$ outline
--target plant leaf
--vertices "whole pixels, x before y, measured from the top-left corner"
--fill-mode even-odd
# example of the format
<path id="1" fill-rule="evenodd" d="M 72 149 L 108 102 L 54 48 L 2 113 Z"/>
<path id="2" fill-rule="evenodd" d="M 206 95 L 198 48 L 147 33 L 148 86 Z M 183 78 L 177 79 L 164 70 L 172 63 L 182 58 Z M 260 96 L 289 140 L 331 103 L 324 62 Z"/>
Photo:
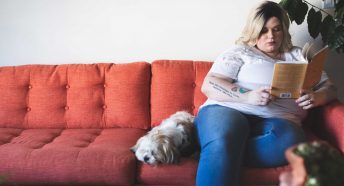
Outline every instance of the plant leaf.
<path id="1" fill-rule="evenodd" d="M 344 7 L 344 1 L 342 0 L 341 0 L 337 1 L 337 3 L 335 5 L 335 11 L 340 11 L 338 10 Z"/>
<path id="2" fill-rule="evenodd" d="M 344 23 L 344 0 L 342 0 L 338 2 L 335 6 L 335 19 L 339 20 L 343 25 Z"/>
<path id="3" fill-rule="evenodd" d="M 297 6 L 295 17 L 294 16 L 295 21 L 298 25 L 302 24 L 302 23 L 304 20 L 308 10 L 308 5 L 305 3 L 301 1 L 300 1 Z"/>
<path id="4" fill-rule="evenodd" d="M 317 12 L 313 9 L 315 8 L 311 8 L 308 13 L 307 19 L 308 27 L 308 31 L 313 38 L 315 39 L 319 34 L 321 25 L 322 15 L 320 11 Z"/>
<path id="5" fill-rule="evenodd" d="M 297 12 L 298 6 L 301 2 L 302 4 L 302 0 L 282 0 L 280 3 L 280 4 L 287 12 L 289 16 L 289 18 L 291 22 L 294 21 L 297 16 Z"/>
<path id="6" fill-rule="evenodd" d="M 329 47 L 333 49 L 336 49 L 337 51 L 341 49 L 342 48 L 344 48 L 344 27 L 343 25 L 339 25 L 341 26 L 338 26 L 335 30 L 334 34 L 331 35 L 329 39 Z"/>
<path id="7" fill-rule="evenodd" d="M 329 42 L 328 41 L 329 36 L 333 34 L 334 34 L 335 30 L 335 21 L 334 21 L 332 16 L 328 15 L 324 18 L 324 19 L 322 23 L 321 24 L 320 32 L 322 37 L 322 41 L 325 43 Z"/>
<path id="8" fill-rule="evenodd" d="M 284 10 L 288 10 L 288 8 L 290 4 L 290 2 L 293 2 L 290 0 L 281 0 L 279 3 L 279 4 Z"/>

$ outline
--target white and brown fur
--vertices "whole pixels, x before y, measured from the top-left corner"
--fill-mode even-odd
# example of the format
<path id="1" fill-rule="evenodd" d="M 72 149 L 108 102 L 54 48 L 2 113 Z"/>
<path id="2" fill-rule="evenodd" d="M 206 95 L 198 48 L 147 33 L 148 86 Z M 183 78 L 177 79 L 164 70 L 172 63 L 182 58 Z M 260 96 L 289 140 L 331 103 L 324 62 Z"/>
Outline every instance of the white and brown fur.
<path id="1" fill-rule="evenodd" d="M 159 163 L 167 164 L 174 163 L 178 163 L 180 156 L 186 155 L 191 155 L 196 149 L 197 145 L 195 137 L 194 120 L 194 116 L 184 111 L 179 111 L 172 115 L 168 118 L 162 121 L 160 125 L 155 127 L 144 136 L 140 138 L 137 142 L 131 149 L 135 154 L 138 160 L 151 165 L 155 165 Z"/>

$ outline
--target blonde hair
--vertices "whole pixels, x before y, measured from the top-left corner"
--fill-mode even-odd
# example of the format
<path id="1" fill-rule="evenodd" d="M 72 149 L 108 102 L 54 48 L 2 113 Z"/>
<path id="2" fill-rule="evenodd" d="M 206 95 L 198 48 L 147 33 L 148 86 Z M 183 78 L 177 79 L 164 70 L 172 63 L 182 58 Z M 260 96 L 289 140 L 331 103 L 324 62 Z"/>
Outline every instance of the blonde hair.
<path id="1" fill-rule="evenodd" d="M 289 31 L 288 32 L 290 23 L 288 16 L 286 12 L 283 8 L 276 3 L 271 1 L 264 1 L 264 2 L 255 7 L 248 16 L 246 24 L 239 38 L 236 42 L 236 44 L 252 46 L 256 46 L 256 41 L 259 37 L 264 26 L 268 20 L 272 17 L 277 17 L 280 21 L 282 26 L 283 34 L 283 38 L 282 43 L 280 49 L 281 52 L 285 52 L 290 50 L 293 46 L 291 41 L 291 37 Z"/>

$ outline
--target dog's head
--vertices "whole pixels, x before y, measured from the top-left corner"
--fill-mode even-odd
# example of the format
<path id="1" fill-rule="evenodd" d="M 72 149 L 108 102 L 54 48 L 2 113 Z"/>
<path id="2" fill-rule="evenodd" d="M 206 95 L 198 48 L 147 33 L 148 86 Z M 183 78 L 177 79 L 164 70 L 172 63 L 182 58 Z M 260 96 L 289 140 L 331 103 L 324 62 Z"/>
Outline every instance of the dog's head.
<path id="1" fill-rule="evenodd" d="M 140 138 L 136 144 L 131 149 L 135 154 L 135 155 L 138 159 L 139 160 L 143 162 L 151 165 L 155 165 L 159 163 L 174 163 L 178 162 L 179 158 L 179 152 L 173 141 L 169 136 L 162 134 L 158 132 L 159 133 L 149 133 L 146 135 Z"/>

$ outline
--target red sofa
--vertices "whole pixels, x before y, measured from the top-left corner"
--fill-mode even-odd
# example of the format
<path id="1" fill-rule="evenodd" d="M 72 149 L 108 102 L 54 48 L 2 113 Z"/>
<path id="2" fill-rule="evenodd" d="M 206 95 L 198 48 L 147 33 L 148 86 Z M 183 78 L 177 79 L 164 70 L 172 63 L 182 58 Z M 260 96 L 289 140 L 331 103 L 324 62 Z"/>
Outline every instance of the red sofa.
<path id="1" fill-rule="evenodd" d="M 121 64 L 81 64 L 59 65 L 29 65 L 10 67 L 0 67 L 0 175 L 5 177 L 4 185 L 195 185 L 195 179 L 198 161 L 190 158 L 184 158 L 179 164 L 151 166 L 140 163 L 129 149 L 143 135 L 152 127 L 158 125 L 162 119 L 179 110 L 186 110 L 197 115 L 198 108 L 207 98 L 199 91 L 204 77 L 211 66 L 212 62 L 180 61 L 159 60 L 152 63 L 140 62 Z M 312 110 L 304 125 L 310 140 L 324 138 L 344 153 L 344 106 L 337 101 L 323 107 Z M 263 169 L 243 167 L 241 185 L 273 185 L 278 183 L 278 175 L 289 166 L 275 168 Z"/>

